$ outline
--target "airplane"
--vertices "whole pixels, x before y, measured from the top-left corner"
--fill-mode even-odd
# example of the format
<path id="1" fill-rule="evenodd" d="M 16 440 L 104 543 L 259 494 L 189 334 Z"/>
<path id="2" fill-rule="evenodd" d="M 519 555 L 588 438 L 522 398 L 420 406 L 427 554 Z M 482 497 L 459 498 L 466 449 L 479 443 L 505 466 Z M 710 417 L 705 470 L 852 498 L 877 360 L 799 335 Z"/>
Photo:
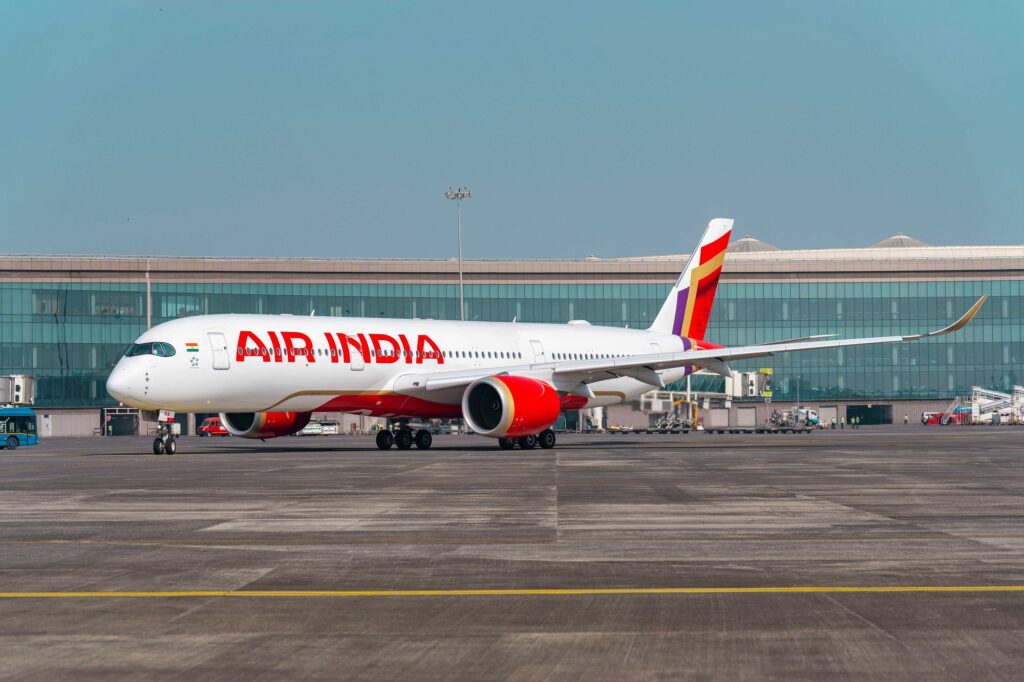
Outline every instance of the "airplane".
<path id="1" fill-rule="evenodd" d="M 955 332 L 970 323 L 988 297 L 983 295 L 957 322 L 940 330 L 914 335 L 840 339 L 828 334 L 739 347 L 724 347 L 704 339 L 733 224 L 733 219 L 712 219 L 648 330 L 596 326 L 578 319 L 561 324 L 236 314 L 193 316 L 166 322 L 143 333 L 121 356 L 106 384 L 108 393 L 121 403 L 148 411 L 219 412 L 222 425 L 234 436 L 264 440 L 294 434 L 305 427 L 313 411 L 334 411 L 398 419 L 397 431 L 381 430 L 375 439 L 378 449 L 430 448 L 433 438 L 428 430 L 412 431 L 407 425 L 410 418 L 462 418 L 473 432 L 496 439 L 501 449 L 553 448 L 557 439 L 552 427 L 562 411 L 620 403 L 679 380 L 700 369 L 730 377 L 729 362 L 797 351 L 913 341 Z M 155 454 L 176 452 L 175 438 L 163 422 L 152 447 Z"/>

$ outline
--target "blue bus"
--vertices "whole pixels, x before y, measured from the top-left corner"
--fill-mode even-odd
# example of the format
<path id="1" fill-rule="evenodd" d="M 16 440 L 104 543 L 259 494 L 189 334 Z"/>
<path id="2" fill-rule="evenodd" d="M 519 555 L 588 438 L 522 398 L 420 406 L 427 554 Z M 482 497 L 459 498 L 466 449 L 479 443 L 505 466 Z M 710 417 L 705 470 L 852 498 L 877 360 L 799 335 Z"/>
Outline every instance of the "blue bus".
<path id="1" fill-rule="evenodd" d="M 0 409 L 0 449 L 5 449 L 13 450 L 20 446 L 38 444 L 38 436 L 36 415 L 32 409 L 25 407 L 9 407 Z"/>

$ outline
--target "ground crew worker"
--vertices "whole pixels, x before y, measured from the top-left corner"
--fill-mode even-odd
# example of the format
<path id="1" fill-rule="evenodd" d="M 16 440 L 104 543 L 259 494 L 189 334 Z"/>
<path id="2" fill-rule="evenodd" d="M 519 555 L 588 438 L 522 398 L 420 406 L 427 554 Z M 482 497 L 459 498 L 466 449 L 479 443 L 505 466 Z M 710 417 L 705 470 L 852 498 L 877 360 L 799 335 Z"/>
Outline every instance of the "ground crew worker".
<path id="1" fill-rule="evenodd" d="M 904 417 L 904 425 L 907 425 L 908 423 L 908 415 L 905 414 Z"/>
<path id="2" fill-rule="evenodd" d="M 833 431 L 836 427 L 836 418 L 833 416 L 831 419 L 831 428 Z"/>
<path id="3" fill-rule="evenodd" d="M 846 422 L 846 418 L 844 415 L 840 420 L 840 426 L 841 430 L 845 429 Z"/>

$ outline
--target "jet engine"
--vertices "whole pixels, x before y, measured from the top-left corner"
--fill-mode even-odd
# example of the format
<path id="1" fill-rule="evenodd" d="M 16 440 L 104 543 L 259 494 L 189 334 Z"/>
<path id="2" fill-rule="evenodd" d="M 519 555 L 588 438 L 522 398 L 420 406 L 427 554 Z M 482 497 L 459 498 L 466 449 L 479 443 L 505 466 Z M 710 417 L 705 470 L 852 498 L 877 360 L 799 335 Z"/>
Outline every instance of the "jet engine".
<path id="1" fill-rule="evenodd" d="M 496 438 L 511 438 L 537 434 L 552 426 L 558 417 L 560 410 L 560 401 L 556 389 L 546 382 L 531 378 L 514 376 L 493 376 L 477 380 L 468 386 L 462 398 L 462 409 L 464 418 L 472 430 L 481 435 Z"/>
<path id="2" fill-rule="evenodd" d="M 308 423 L 311 416 L 311 412 L 249 412 L 247 413 L 220 413 L 220 419 L 222 424 L 231 435 L 244 438 L 257 439 L 264 439 L 291 435 L 303 429 Z"/>

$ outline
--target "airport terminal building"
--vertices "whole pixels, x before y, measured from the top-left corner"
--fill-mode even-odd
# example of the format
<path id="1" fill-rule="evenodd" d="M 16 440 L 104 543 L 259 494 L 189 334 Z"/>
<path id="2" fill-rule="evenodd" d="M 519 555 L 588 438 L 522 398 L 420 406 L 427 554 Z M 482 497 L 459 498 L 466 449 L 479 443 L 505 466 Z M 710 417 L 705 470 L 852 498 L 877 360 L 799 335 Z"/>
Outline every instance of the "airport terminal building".
<path id="1" fill-rule="evenodd" d="M 746 236 L 730 246 L 708 332 L 709 340 L 726 345 L 758 343 L 819 334 L 836 334 L 843 337 L 917 333 L 950 325 L 984 293 L 991 297 L 972 325 L 957 334 L 914 343 L 797 353 L 734 364 L 734 370 L 773 370 L 773 402 L 784 405 L 800 398 L 803 404 L 836 406 L 841 415 L 850 406 L 870 406 L 875 421 L 918 419 L 922 410 L 938 410 L 976 385 L 1006 391 L 1024 380 L 1024 246 L 932 247 L 899 234 L 871 247 L 821 250 L 782 250 Z M 104 390 L 105 378 L 122 352 L 146 327 L 182 316 L 225 312 L 453 319 L 458 317 L 458 266 L 454 260 L 377 260 L 198 258 L 0 255 L 0 373 L 36 376 L 37 411 L 52 414 L 54 436 L 100 426 L 100 408 L 115 406 Z M 584 319 L 593 324 L 647 328 L 686 261 L 685 254 L 641 258 L 464 262 L 466 319 L 558 323 Z M 625 411 L 608 415 L 609 421 L 636 419 Z"/>

